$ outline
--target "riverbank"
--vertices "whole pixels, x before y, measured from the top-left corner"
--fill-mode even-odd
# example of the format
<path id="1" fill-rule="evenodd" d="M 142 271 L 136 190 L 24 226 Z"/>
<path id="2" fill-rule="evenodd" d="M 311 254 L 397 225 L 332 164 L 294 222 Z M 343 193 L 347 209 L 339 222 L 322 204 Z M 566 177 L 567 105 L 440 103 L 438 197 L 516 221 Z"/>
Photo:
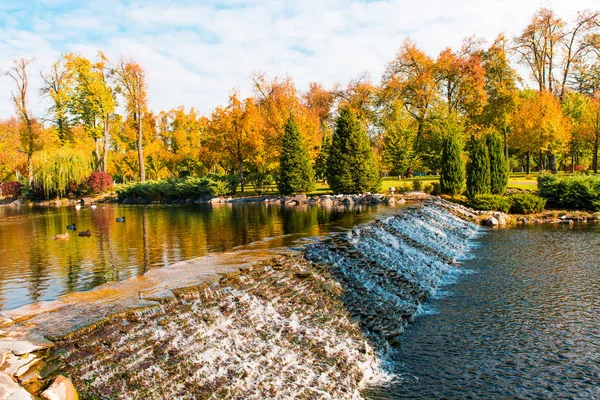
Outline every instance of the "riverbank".
<path id="1" fill-rule="evenodd" d="M 295 394 L 305 398 L 358 398 L 364 385 L 387 378 L 383 364 L 387 348 L 394 345 L 425 299 L 432 295 L 447 277 L 457 273 L 452 261 L 467 250 L 470 238 L 478 230 L 463 219 L 468 210 L 440 200 L 434 200 L 375 222 L 360 226 L 346 233 L 335 234 L 308 247 L 302 255 L 288 255 L 255 265 L 224 277 L 219 281 L 172 292 L 161 298 L 142 298 L 140 302 L 153 300 L 135 311 L 125 311 L 70 334 L 52 338 L 56 343 L 48 359 L 54 372 L 68 375 L 85 397 L 198 398 L 201 394 L 218 393 L 230 398 L 288 397 Z M 53 378 L 35 371 L 46 385 Z M 55 324 L 47 320 L 37 326 L 48 329 Z M 22 324 L 30 326 L 36 322 L 29 318 Z M 40 362 L 38 367 L 46 369 L 46 362 Z"/>

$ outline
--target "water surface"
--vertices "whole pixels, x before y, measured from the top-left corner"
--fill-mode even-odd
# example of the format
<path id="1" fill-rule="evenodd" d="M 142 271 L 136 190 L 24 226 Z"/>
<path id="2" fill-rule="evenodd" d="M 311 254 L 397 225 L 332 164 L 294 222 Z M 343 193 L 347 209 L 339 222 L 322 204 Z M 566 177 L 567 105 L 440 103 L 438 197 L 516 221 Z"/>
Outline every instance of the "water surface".
<path id="1" fill-rule="evenodd" d="M 372 205 L 359 207 L 283 206 L 276 204 L 205 204 L 189 206 L 144 206 L 100 205 L 95 209 L 86 206 L 79 211 L 72 207 L 56 208 L 0 208 L 0 310 L 9 310 L 27 304 L 54 299 L 63 294 L 89 290 L 108 282 L 119 281 L 138 275 L 142 275 L 151 269 L 169 266 L 176 262 L 245 246 L 261 246 L 265 248 L 274 248 L 292 245 L 302 238 L 323 235 L 335 230 L 346 229 L 391 210 L 384 206 Z M 67 241 L 54 240 L 53 236 L 67 231 L 66 226 L 75 222 L 79 231 L 91 230 L 92 237 L 78 237 L 73 231 Z M 126 223 L 117 223 L 115 218 L 125 216 Z"/>
<path id="2" fill-rule="evenodd" d="M 418 317 L 402 338 L 400 347 L 391 356 L 394 371 L 399 375 L 399 381 L 388 387 L 367 392 L 369 398 L 451 399 L 537 399 L 561 398 L 600 399 L 600 225 L 568 225 L 529 226 L 489 231 L 478 239 L 470 259 L 462 261 L 462 267 L 473 272 L 462 276 L 455 285 L 444 288 L 445 294 L 428 302 L 425 308 L 428 312 Z"/>

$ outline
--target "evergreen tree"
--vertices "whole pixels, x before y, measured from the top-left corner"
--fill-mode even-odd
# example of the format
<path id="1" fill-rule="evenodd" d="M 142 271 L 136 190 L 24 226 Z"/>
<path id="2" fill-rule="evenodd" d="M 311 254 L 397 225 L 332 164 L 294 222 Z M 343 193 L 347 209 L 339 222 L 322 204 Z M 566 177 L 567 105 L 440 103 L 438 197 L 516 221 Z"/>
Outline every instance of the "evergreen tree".
<path id="1" fill-rule="evenodd" d="M 315 161 L 315 166 L 314 168 L 317 179 L 324 179 L 326 176 L 327 162 L 329 151 L 331 144 L 331 135 L 326 132 L 323 136 L 320 152 Z"/>
<path id="2" fill-rule="evenodd" d="M 485 138 L 473 141 L 471 148 L 470 158 L 467 164 L 467 196 L 471 198 L 481 194 L 490 194 L 491 189 L 490 184 L 490 160 L 486 143 Z"/>
<path id="3" fill-rule="evenodd" d="M 342 107 L 337 119 L 327 162 L 327 178 L 330 188 L 336 193 L 349 194 L 354 193 L 375 192 L 379 190 L 381 181 L 375 162 L 373 152 L 369 138 L 356 117 L 349 107 Z"/>
<path id="4" fill-rule="evenodd" d="M 285 195 L 295 193 L 304 192 L 308 192 L 314 189 L 314 174 L 307 147 L 295 122 L 291 115 L 286 124 L 282 144 L 282 149 L 280 159 L 280 174 L 278 186 L 280 193 Z"/>
<path id="5" fill-rule="evenodd" d="M 507 161 L 505 157 L 502 137 L 494 131 L 487 134 L 486 139 L 489 154 L 490 166 L 490 183 L 491 193 L 500 195 L 504 194 L 508 184 L 509 176 L 509 170 Z"/>
<path id="6" fill-rule="evenodd" d="M 441 164 L 440 185 L 441 191 L 446 194 L 455 195 L 462 193 L 464 188 L 465 172 L 464 164 L 461 155 L 461 150 L 460 145 L 456 137 L 451 135 L 444 139 L 443 143 Z"/>

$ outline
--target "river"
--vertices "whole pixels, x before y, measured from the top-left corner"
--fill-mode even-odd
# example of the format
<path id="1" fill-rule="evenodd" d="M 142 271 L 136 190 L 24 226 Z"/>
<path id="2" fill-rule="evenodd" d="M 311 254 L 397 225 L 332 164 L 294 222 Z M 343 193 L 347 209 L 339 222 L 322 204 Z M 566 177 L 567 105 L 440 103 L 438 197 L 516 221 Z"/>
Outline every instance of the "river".
<path id="1" fill-rule="evenodd" d="M 477 239 L 468 259 L 461 261 L 461 268 L 471 273 L 461 275 L 455 284 L 446 287 L 425 304 L 424 311 L 402 337 L 399 347 L 389 355 L 391 368 L 399 377 L 392 385 L 367 391 L 367 397 L 374 399 L 404 398 L 419 399 L 449 398 L 522 399 L 574 398 L 581 399 L 600 398 L 600 262 L 599 255 L 600 225 L 567 225 L 520 226 L 516 228 L 488 230 Z"/>

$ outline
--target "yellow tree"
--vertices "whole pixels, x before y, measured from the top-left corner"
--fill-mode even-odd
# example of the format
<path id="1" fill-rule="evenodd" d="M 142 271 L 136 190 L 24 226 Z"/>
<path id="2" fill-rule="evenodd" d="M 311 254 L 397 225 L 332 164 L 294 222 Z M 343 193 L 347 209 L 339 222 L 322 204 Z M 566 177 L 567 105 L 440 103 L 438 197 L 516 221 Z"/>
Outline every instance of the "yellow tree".
<path id="1" fill-rule="evenodd" d="M 212 114 L 209 127 L 212 148 L 223 153 L 223 161 L 236 170 L 239 175 L 242 192 L 245 191 L 244 163 L 248 162 L 258 155 L 261 148 L 264 144 L 262 132 L 262 121 L 260 113 L 253 98 L 248 98 L 241 102 L 236 92 L 230 96 L 228 106 L 224 108 L 218 107 Z"/>
<path id="2" fill-rule="evenodd" d="M 592 148 L 592 166 L 594 173 L 598 173 L 598 155 L 600 140 L 600 95 L 597 95 L 590 98 L 583 111 L 581 121 L 581 127 L 584 139 Z"/>
<path id="3" fill-rule="evenodd" d="M 73 141 L 73 136 L 71 130 L 69 118 L 69 106 L 72 99 L 74 78 L 73 72 L 66 64 L 66 59 L 63 58 L 52 65 L 49 73 L 45 74 L 41 73 L 42 78 L 44 83 L 41 89 L 41 94 L 48 97 L 52 103 L 49 111 L 52 116 L 53 122 L 57 128 L 59 140 L 63 143 Z"/>
<path id="4" fill-rule="evenodd" d="M 112 70 L 116 78 L 118 91 L 124 98 L 127 111 L 129 115 L 130 122 L 134 125 L 137 131 L 137 145 L 139 176 L 141 183 L 146 180 L 144 156 L 144 146 L 143 121 L 144 113 L 147 113 L 147 87 L 145 71 L 139 64 L 133 61 L 127 62 L 121 60 L 117 66 Z"/>

